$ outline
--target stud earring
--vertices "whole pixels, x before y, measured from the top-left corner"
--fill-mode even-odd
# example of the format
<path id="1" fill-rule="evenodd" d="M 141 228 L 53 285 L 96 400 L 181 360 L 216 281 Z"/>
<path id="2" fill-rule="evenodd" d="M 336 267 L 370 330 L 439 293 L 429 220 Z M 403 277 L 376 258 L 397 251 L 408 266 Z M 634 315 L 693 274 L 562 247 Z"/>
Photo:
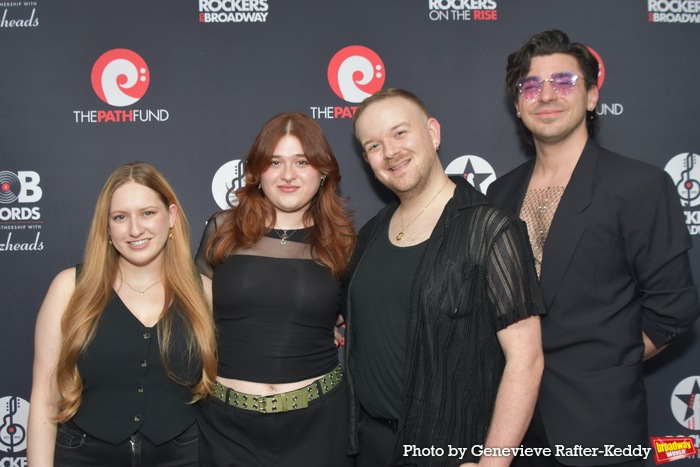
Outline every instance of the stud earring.
<path id="1" fill-rule="evenodd" d="M 258 183 L 258 184 L 257 188 L 260 189 L 261 189 L 261 183 Z"/>
<path id="2" fill-rule="evenodd" d="M 108 241 L 108 244 L 111 246 L 113 246 L 113 244 L 110 238 Z"/>
<path id="3" fill-rule="evenodd" d="M 517 112 L 516 113 L 517 118 L 521 118 L 521 114 L 519 111 Z"/>

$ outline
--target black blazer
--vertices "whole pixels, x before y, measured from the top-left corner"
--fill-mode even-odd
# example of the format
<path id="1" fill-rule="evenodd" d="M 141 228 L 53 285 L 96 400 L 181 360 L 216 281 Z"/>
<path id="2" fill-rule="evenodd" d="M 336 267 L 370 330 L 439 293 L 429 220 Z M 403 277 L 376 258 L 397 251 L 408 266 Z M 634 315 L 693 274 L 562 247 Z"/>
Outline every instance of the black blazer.
<path id="1" fill-rule="evenodd" d="M 692 281 L 687 251 L 692 245 L 674 184 L 662 169 L 606 151 L 590 139 L 577 164 L 555 214 L 544 246 L 540 284 L 547 315 L 542 317 L 543 348 L 545 353 L 545 366 L 538 403 L 550 444 L 567 446 L 648 445 L 646 399 L 641 361 L 643 354 L 642 330 L 658 345 L 666 343 L 688 327 L 700 312 L 696 290 Z M 492 183 L 488 195 L 494 202 L 518 215 L 534 166 L 533 159 Z M 595 457 L 567 458 L 558 459 L 572 465 L 590 465 L 624 461 Z"/>

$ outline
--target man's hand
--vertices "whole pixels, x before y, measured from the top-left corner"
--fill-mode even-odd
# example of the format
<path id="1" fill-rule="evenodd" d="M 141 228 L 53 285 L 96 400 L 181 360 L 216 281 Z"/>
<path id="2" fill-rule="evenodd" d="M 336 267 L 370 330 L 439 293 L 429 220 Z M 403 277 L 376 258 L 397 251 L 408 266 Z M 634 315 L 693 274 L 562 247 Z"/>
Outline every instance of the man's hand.
<path id="1" fill-rule="evenodd" d="M 645 361 L 655 356 L 665 349 L 669 344 L 662 345 L 661 347 L 656 347 L 649 337 L 644 333 L 642 333 L 644 348 L 643 360 Z"/>

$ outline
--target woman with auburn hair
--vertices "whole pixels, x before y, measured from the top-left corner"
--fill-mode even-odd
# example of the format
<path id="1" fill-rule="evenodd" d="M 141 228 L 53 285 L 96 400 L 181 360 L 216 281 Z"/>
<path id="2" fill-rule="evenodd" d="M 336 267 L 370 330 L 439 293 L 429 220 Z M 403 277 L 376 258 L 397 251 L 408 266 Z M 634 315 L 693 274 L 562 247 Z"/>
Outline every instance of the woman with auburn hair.
<path id="1" fill-rule="evenodd" d="M 340 177 L 338 164 L 320 126 L 305 115 L 284 113 L 274 117 L 263 126 L 254 141 L 245 161 L 245 187 L 235 192 L 236 201 L 232 209 L 216 213 L 208 224 L 195 260 L 201 272 L 213 279 L 214 318 L 217 326 L 219 364 L 214 396 L 200 405 L 198 421 L 202 435 L 201 462 L 208 466 L 288 466 L 323 467 L 349 465 L 346 449 L 346 405 L 345 386 L 334 340 L 334 325 L 339 315 L 340 280 L 346 269 L 355 243 L 351 217 L 338 193 Z"/>
<path id="2" fill-rule="evenodd" d="M 199 466 L 199 437 L 194 402 L 211 392 L 216 374 L 215 333 L 210 310 L 211 281 L 198 274 L 191 257 L 187 220 L 170 185 L 156 169 L 144 162 L 121 166 L 109 177 L 98 198 L 82 264 L 59 273 L 52 283 L 37 318 L 33 375 L 28 434 L 28 461 L 33 467 L 54 466 Z"/>

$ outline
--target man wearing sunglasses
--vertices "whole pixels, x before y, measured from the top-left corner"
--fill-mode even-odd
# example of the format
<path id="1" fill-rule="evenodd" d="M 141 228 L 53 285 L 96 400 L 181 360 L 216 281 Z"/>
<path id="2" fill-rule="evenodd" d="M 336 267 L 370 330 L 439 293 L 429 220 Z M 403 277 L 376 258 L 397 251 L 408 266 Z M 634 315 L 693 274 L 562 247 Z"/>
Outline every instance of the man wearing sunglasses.
<path id="1" fill-rule="evenodd" d="M 488 196 L 526 221 L 547 313 L 541 320 L 545 366 L 537 407 L 524 442 L 525 446 L 551 448 L 552 456 L 517 457 L 514 465 L 643 465 L 648 452 L 647 413 L 642 361 L 654 355 L 690 326 L 700 312 L 687 254 L 692 245 L 674 184 L 661 169 L 605 150 L 593 140 L 596 119 L 598 63 L 584 44 L 571 43 L 564 32 L 553 30 L 537 34 L 508 58 L 506 82 L 526 139 L 534 145 L 535 157 L 491 184 Z"/>

